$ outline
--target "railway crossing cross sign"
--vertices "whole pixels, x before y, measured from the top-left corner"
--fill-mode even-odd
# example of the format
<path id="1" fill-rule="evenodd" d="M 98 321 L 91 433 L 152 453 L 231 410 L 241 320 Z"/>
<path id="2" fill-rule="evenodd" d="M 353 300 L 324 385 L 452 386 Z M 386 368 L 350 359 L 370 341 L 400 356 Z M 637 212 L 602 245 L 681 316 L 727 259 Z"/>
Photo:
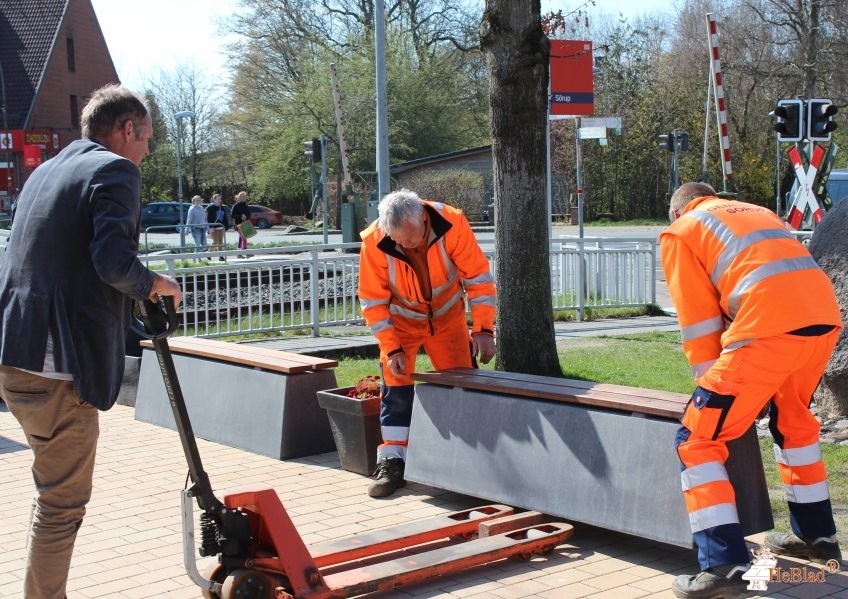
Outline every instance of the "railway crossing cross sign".
<path id="1" fill-rule="evenodd" d="M 811 210 L 815 224 L 819 223 L 823 217 L 824 213 L 813 190 L 817 171 L 824 155 L 824 150 L 816 144 L 810 159 L 809 168 L 805 171 L 800 154 L 796 146 L 792 147 L 788 153 L 794 168 L 798 186 L 796 194 L 786 219 L 789 224 L 797 231 L 800 227 L 807 208 Z"/>

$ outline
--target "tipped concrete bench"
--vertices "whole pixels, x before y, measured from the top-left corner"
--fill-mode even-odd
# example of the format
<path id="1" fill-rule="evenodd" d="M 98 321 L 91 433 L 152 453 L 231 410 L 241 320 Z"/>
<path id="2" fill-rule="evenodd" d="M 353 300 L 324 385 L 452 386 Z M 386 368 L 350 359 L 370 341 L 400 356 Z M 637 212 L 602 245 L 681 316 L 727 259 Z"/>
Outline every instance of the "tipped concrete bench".
<path id="1" fill-rule="evenodd" d="M 335 373 L 336 361 L 264 348 L 253 345 L 190 337 L 175 337 L 168 340 L 193 430 L 199 437 L 278 459 L 294 458 L 336 451 L 326 412 L 317 403 L 316 391 L 337 387 Z M 160 368 L 150 341 L 142 341 L 143 350 L 135 409 L 135 419 L 172 429 L 176 428 Z"/>
<path id="2" fill-rule="evenodd" d="M 454 369 L 415 374 L 416 386 L 405 475 L 408 480 L 675 545 L 691 548 L 692 537 L 680 485 L 680 465 L 674 449 L 674 438 L 689 395 L 637 388 L 531 375 L 471 369 Z M 746 536 L 774 528 L 757 436 L 753 429 L 731 444 L 726 469 L 736 489 L 740 520 Z"/>

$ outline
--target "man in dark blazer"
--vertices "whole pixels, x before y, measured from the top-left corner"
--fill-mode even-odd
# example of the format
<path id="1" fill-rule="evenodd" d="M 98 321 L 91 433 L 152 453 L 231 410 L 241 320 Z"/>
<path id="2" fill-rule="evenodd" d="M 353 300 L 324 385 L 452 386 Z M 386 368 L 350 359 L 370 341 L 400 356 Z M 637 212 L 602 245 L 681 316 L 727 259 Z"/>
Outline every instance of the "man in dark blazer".
<path id="1" fill-rule="evenodd" d="M 138 259 L 141 179 L 138 165 L 148 153 L 153 124 L 148 110 L 138 97 L 119 85 L 110 85 L 95 91 L 81 116 L 82 136 L 34 171 L 24 186 L 13 208 L 13 225 L 5 256 L 0 264 L 0 395 L 21 425 L 34 454 L 32 472 L 36 489 L 25 566 L 24 597 L 42 599 L 63 598 L 76 534 L 90 499 L 99 426 L 98 410 L 107 410 L 115 403 L 123 377 L 125 343 L 133 300 L 170 295 L 179 304 L 182 293 L 175 279 L 149 271 Z"/>

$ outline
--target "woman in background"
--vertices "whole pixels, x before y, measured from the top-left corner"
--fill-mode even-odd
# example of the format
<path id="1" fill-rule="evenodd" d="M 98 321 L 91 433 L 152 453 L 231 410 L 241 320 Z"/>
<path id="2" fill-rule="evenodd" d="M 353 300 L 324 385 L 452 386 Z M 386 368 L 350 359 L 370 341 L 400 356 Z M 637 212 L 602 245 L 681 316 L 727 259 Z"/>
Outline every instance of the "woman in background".
<path id="1" fill-rule="evenodd" d="M 206 212 L 202 205 L 203 199 L 200 195 L 195 195 L 192 199 L 192 205 L 189 209 L 186 218 L 186 224 L 190 231 L 194 241 L 195 253 L 199 254 L 205 250 L 206 242 L 206 235 L 208 227 L 207 221 Z"/>
<path id="2" fill-rule="evenodd" d="M 247 249 L 248 245 L 247 239 L 238 227 L 244 222 L 250 220 L 250 213 L 247 201 L 248 197 L 246 191 L 240 191 L 235 198 L 235 203 L 231 211 L 231 215 L 234 226 L 239 234 L 238 249 Z"/>

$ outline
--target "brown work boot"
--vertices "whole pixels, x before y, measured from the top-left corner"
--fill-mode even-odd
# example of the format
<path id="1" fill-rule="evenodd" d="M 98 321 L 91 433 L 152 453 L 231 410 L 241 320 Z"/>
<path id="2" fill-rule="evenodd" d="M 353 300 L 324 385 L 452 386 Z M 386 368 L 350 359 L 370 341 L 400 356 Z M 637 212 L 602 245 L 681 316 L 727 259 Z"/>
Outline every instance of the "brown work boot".
<path id="1" fill-rule="evenodd" d="M 840 561 L 842 557 L 838 542 L 823 538 L 810 541 L 805 540 L 792 533 L 769 533 L 765 540 L 765 545 L 772 553 L 795 558 L 806 559 L 818 563 L 826 563 L 830 560 Z"/>
<path id="2" fill-rule="evenodd" d="M 673 583 L 672 589 L 675 596 L 684 599 L 738 599 L 749 595 L 747 588 L 748 584 L 741 576 L 749 569 L 749 564 L 740 564 L 738 565 L 728 565 L 707 569 L 695 575 L 682 575 L 677 577 Z"/>
<path id="3" fill-rule="evenodd" d="M 399 488 L 405 486 L 406 482 L 404 479 L 405 461 L 400 458 L 396 457 L 388 457 L 381 460 L 377 465 L 375 472 L 376 480 L 369 485 L 368 490 L 369 497 L 383 497 L 391 495 Z"/>

